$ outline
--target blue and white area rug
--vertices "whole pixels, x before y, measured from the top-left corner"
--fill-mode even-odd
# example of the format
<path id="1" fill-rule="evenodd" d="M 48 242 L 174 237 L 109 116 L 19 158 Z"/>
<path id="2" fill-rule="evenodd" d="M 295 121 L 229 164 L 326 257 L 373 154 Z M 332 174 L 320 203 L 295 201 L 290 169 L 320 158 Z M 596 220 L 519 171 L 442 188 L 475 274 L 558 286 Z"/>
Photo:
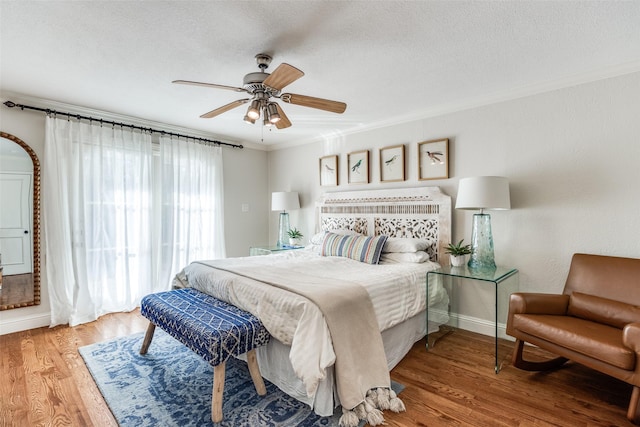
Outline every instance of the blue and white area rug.
<path id="1" fill-rule="evenodd" d="M 257 395 L 246 364 L 234 358 L 227 361 L 223 402 L 223 422 L 215 424 L 211 421 L 211 405 L 213 368 L 196 354 L 161 330 L 157 328 L 147 355 L 138 354 L 144 337 L 143 333 L 82 347 L 79 351 L 107 403 L 120 426 L 227 426 L 231 427 L 284 426 L 338 426 L 340 408 L 333 417 L 319 417 L 306 405 L 285 394 L 271 383 L 265 380 L 267 395 L 262 397 Z M 394 382 L 393 387 L 398 393 L 403 387 Z"/>

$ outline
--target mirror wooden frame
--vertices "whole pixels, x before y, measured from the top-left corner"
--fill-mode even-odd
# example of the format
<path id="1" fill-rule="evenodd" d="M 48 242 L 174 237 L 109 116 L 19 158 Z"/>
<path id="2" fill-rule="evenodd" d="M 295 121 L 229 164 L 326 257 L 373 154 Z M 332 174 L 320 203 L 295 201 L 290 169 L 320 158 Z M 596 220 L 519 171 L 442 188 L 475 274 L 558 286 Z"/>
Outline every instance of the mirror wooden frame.
<path id="1" fill-rule="evenodd" d="M 20 302 L 13 304 L 6 304 L 0 305 L 0 310 L 5 310 L 36 305 L 40 305 L 41 299 L 41 292 L 40 251 L 40 234 L 41 230 L 40 217 L 41 170 L 39 160 L 36 153 L 29 145 L 19 138 L 13 135 L 0 131 L 0 136 L 12 141 L 22 147 L 30 155 L 33 165 L 33 212 L 32 225 L 33 273 L 33 300 L 29 301 Z"/>

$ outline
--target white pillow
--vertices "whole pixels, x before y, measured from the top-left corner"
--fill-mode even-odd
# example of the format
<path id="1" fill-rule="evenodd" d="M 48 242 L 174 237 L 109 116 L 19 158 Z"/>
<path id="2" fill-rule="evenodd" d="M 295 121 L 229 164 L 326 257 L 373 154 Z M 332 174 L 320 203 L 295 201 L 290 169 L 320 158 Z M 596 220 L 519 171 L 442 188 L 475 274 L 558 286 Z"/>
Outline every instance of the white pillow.
<path id="1" fill-rule="evenodd" d="M 326 232 L 324 231 L 317 233 L 310 239 L 310 243 L 313 245 L 321 245 L 324 240 L 324 239 Z"/>
<path id="2" fill-rule="evenodd" d="M 417 251 L 412 253 L 407 252 L 403 253 L 398 252 L 392 253 L 383 253 L 380 258 L 379 264 L 411 263 L 421 263 L 426 262 L 430 260 L 428 253 L 421 251 Z"/>
<path id="3" fill-rule="evenodd" d="M 427 240 L 414 238 L 403 238 L 389 237 L 383 249 L 383 253 L 410 253 L 418 251 L 425 251 L 429 247 L 431 243 Z"/>

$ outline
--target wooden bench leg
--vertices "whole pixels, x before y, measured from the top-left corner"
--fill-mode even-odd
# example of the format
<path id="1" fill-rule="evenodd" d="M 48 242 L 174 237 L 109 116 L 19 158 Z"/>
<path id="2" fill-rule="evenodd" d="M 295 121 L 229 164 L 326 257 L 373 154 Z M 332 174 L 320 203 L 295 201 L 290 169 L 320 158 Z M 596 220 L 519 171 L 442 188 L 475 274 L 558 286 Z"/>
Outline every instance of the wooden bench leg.
<path id="1" fill-rule="evenodd" d="M 222 410 L 223 396 L 225 377 L 225 368 L 226 362 L 221 363 L 221 364 L 214 367 L 213 390 L 211 412 L 212 410 L 212 421 L 215 423 L 222 421 L 223 415 Z"/>
<path id="2" fill-rule="evenodd" d="M 146 354 L 153 338 L 153 336 L 155 331 L 156 325 L 151 322 L 150 322 L 148 327 L 140 350 L 140 354 L 142 355 Z"/>
<path id="3" fill-rule="evenodd" d="M 262 396 L 266 395 L 266 388 L 258 366 L 255 349 L 251 349 L 247 354 L 247 361 L 250 373 L 255 387 L 258 395 Z"/>

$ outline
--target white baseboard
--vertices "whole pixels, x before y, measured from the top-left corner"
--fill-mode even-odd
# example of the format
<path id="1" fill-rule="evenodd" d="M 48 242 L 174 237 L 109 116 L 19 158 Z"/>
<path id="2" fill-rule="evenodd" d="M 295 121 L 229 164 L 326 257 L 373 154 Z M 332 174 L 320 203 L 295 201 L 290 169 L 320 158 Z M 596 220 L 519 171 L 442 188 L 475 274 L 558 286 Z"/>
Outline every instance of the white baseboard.
<path id="1" fill-rule="evenodd" d="M 451 313 L 450 315 L 449 325 L 462 329 L 488 336 L 495 337 L 495 323 L 490 320 L 482 319 Z M 502 323 L 498 323 L 498 337 L 504 339 L 515 341 L 514 338 L 506 334 L 506 324 Z"/>
<path id="2" fill-rule="evenodd" d="M 48 326 L 50 325 L 50 313 L 43 313 L 41 314 L 22 317 L 10 320 L 3 320 L 0 324 L 0 335 Z M 449 316 L 449 320 L 448 324 L 455 327 L 484 335 L 495 337 L 494 323 L 492 321 L 468 316 L 451 313 Z M 498 323 L 498 337 L 514 342 L 514 338 L 506 334 L 506 325 L 502 323 Z"/>
<path id="3" fill-rule="evenodd" d="M 441 322 L 448 317 L 447 325 L 457 328 L 493 337 L 495 337 L 495 323 L 490 320 L 483 319 L 462 315 L 455 313 L 446 313 L 448 312 L 436 308 L 429 311 L 430 315 L 433 314 L 433 318 L 436 322 L 439 318 Z M 506 334 L 506 325 L 503 323 L 498 323 L 498 337 L 504 339 L 515 341 L 514 338 Z"/>
<path id="4" fill-rule="evenodd" d="M 37 328 L 49 326 L 51 319 L 50 313 L 43 313 L 35 315 L 27 316 L 14 319 L 6 320 L 2 320 L 0 323 L 0 335 L 3 335 Z"/>

